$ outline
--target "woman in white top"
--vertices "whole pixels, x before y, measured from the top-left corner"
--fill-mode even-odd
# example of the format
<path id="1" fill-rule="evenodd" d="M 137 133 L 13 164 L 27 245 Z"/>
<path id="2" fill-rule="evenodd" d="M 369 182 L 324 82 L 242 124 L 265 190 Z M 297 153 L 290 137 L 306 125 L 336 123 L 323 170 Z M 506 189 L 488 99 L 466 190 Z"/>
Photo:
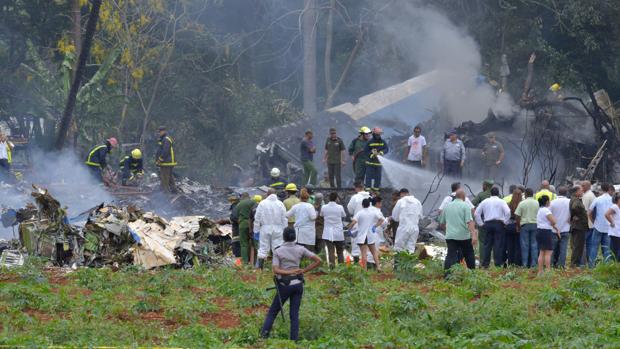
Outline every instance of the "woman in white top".
<path id="1" fill-rule="evenodd" d="M 295 217 L 294 227 L 296 231 L 297 240 L 297 244 L 304 246 L 310 251 L 314 251 L 314 247 L 316 238 L 316 230 L 315 221 L 317 217 L 317 213 L 313 205 L 309 203 L 308 204 L 309 194 L 305 188 L 300 191 L 300 198 L 301 202 L 293 206 L 286 214 L 287 217 Z"/>
<path id="2" fill-rule="evenodd" d="M 360 246 L 361 262 L 362 266 L 366 271 L 367 267 L 367 252 L 370 251 L 377 266 L 377 270 L 380 271 L 378 253 L 375 244 L 378 240 L 376 229 L 382 225 L 385 220 L 381 212 L 370 208 L 371 200 L 365 198 L 362 202 L 363 209 L 356 213 L 348 227 L 349 228 L 357 224 L 358 232 L 355 243 Z"/>
<path id="3" fill-rule="evenodd" d="M 324 225 L 322 238 L 327 246 L 328 252 L 328 263 L 331 269 L 336 265 L 335 259 L 337 254 L 338 265 L 344 263 L 344 257 L 343 253 L 344 249 L 344 240 L 343 223 L 342 219 L 347 216 L 343 206 L 337 203 L 338 195 L 335 191 L 329 194 L 329 203 L 325 205 L 321 208 L 320 216 L 324 218 Z"/>
<path id="4" fill-rule="evenodd" d="M 608 210 L 605 215 L 605 217 L 610 224 L 610 228 L 608 232 L 610 239 L 610 246 L 611 252 L 616 261 L 620 261 L 620 194 L 617 193 L 614 197 L 613 201 L 614 203 Z"/>
<path id="5" fill-rule="evenodd" d="M 551 264 L 551 257 L 553 253 L 552 239 L 555 232 L 560 240 L 562 238 L 559 230 L 556 225 L 556 221 L 549 208 L 551 202 L 548 196 L 544 195 L 538 200 L 540 207 L 537 214 L 537 229 L 538 229 L 536 238 L 539 250 L 538 265 L 538 275 L 542 274 L 545 268 L 550 272 Z"/>

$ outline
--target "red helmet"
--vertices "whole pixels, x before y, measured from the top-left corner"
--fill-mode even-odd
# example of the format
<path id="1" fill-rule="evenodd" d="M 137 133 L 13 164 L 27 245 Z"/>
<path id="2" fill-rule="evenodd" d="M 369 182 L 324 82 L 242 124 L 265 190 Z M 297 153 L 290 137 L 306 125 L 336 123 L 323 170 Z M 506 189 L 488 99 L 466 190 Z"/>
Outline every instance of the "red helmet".
<path id="1" fill-rule="evenodd" d="M 116 138 L 114 137 L 110 137 L 112 138 L 107 139 L 107 143 L 108 141 L 112 147 L 116 147 L 118 144 L 118 142 Z"/>

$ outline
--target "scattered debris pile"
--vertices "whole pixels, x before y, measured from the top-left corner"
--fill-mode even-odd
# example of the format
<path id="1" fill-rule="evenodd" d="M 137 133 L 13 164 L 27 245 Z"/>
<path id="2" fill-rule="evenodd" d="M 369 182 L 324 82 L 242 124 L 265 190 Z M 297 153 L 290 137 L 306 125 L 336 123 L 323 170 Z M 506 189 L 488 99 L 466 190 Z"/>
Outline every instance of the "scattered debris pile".
<path id="1" fill-rule="evenodd" d="M 88 216 L 82 227 L 71 223 L 66 213 L 66 209 L 44 189 L 34 186 L 35 191 L 31 192 L 37 205 L 30 204 L 15 213 L 16 219 L 19 224 L 19 240 L 21 249 L 28 254 L 48 258 L 56 265 L 80 265 L 98 267 L 105 265 L 123 265 L 134 264 L 148 269 L 166 265 L 175 265 L 187 267 L 202 263 L 212 263 L 224 262 L 218 254 L 223 255 L 230 240 L 231 230 L 221 226 L 204 216 L 193 216 L 177 217 L 167 220 L 150 212 L 146 212 L 134 205 L 118 206 L 102 204 L 86 212 Z"/>

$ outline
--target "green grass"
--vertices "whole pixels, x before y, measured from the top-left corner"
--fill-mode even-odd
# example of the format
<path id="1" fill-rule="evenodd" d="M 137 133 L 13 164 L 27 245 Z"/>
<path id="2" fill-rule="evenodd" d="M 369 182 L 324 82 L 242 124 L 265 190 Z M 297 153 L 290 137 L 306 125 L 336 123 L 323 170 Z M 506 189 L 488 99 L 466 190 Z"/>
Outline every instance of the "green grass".
<path id="1" fill-rule="evenodd" d="M 264 290 L 272 284 L 269 272 L 258 273 L 248 270 L 198 268 L 193 270 L 162 269 L 157 271 L 141 271 L 135 268 L 126 268 L 117 272 L 106 269 L 82 269 L 66 274 L 44 269 L 39 262 L 30 260 L 27 266 L 0 271 L 0 346 L 43 346 L 56 345 L 79 346 L 136 346 L 217 347 L 354 348 L 365 346 L 379 348 L 419 347 L 424 348 L 528 348 L 551 347 L 573 348 L 596 347 L 620 347 L 620 264 L 601 265 L 592 271 L 557 271 L 540 278 L 535 277 L 535 272 L 521 269 L 495 269 L 471 272 L 461 267 L 455 268 L 448 279 L 444 279 L 440 263 L 424 260 L 424 268 L 415 267 L 413 261 L 402 261 L 400 273 L 365 273 L 356 267 L 344 267 L 325 273 L 308 276 L 301 314 L 301 343 L 287 341 L 288 327 L 278 317 L 270 340 L 262 340 L 257 335 L 274 292 Z"/>

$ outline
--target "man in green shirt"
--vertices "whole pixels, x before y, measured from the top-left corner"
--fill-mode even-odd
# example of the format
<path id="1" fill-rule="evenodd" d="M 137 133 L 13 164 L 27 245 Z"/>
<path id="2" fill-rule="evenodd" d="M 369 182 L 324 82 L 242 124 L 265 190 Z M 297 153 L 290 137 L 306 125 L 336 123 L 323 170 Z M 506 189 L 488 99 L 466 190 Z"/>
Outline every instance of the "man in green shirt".
<path id="1" fill-rule="evenodd" d="M 294 183 L 290 183 L 284 188 L 288 196 L 283 202 L 287 212 L 290 211 L 293 206 L 301 202 L 301 201 L 297 196 L 297 187 Z M 288 227 L 294 228 L 295 219 L 296 217 L 292 216 L 288 218 Z"/>
<path id="2" fill-rule="evenodd" d="M 534 194 L 533 189 L 527 188 L 525 191 L 525 200 L 520 202 L 515 211 L 516 228 L 518 233 L 520 234 L 520 240 L 522 256 L 522 266 L 535 268 L 537 267 L 538 247 L 536 239 L 537 229 L 537 215 L 539 207 L 538 201 L 534 199 Z"/>
<path id="3" fill-rule="evenodd" d="M 252 208 L 256 205 L 255 201 L 251 199 L 248 193 L 243 193 L 241 197 L 241 201 L 237 205 L 237 211 L 239 223 L 239 237 L 241 257 L 244 263 L 249 263 L 250 259 L 249 256 L 250 246 L 253 242 L 251 228 L 249 220 Z"/>
<path id="4" fill-rule="evenodd" d="M 495 180 L 497 175 L 498 170 L 501 164 L 504 159 L 504 149 L 502 144 L 496 140 L 496 135 L 493 133 L 489 133 L 487 136 L 488 142 L 484 145 L 482 153 L 485 165 L 485 177 L 491 179 Z"/>
<path id="5" fill-rule="evenodd" d="M 445 207 L 440 216 L 440 224 L 445 225 L 446 235 L 446 242 L 448 250 L 443 269 L 448 270 L 453 265 L 459 263 L 459 256 L 463 256 L 469 269 L 475 269 L 475 256 L 473 247 L 476 243 L 478 233 L 475 228 L 475 224 L 472 216 L 470 207 L 465 201 L 465 193 L 461 188 L 455 192 L 455 199 Z"/>
<path id="6" fill-rule="evenodd" d="M 330 128 L 330 134 L 325 144 L 325 150 L 323 159 L 323 163 L 327 164 L 330 187 L 333 188 L 341 188 L 341 166 L 344 166 L 345 162 L 345 150 L 346 148 L 341 138 L 337 136 L 337 132 L 335 128 Z"/>

